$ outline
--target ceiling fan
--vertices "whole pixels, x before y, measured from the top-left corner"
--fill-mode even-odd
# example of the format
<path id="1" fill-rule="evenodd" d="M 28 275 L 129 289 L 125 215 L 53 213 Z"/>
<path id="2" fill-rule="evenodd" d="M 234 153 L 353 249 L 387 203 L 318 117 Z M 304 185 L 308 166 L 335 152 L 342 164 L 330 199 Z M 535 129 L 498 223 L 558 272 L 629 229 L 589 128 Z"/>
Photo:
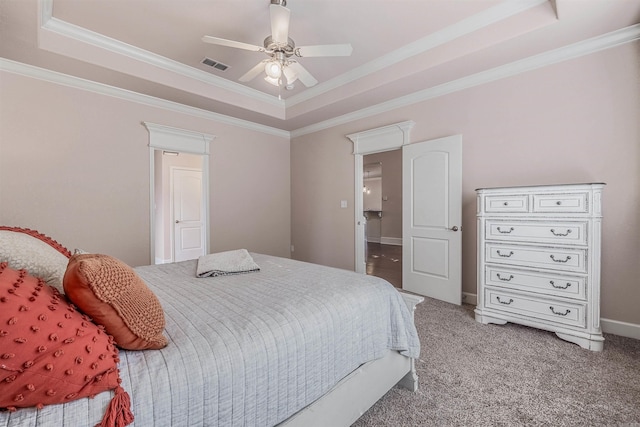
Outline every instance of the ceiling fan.
<path id="1" fill-rule="evenodd" d="M 201 39 L 207 43 L 265 53 L 269 56 L 238 79 L 242 82 L 251 81 L 263 71 L 267 74 L 264 80 L 276 86 L 281 86 L 283 75 L 286 79 L 286 84 L 291 85 L 298 79 L 307 87 L 315 86 L 318 82 L 294 57 L 350 56 L 352 52 L 352 46 L 348 44 L 316 45 L 296 47 L 295 43 L 288 35 L 289 31 L 290 11 L 286 6 L 286 0 L 270 0 L 271 35 L 266 38 L 261 46 L 209 36 L 205 36 Z"/>

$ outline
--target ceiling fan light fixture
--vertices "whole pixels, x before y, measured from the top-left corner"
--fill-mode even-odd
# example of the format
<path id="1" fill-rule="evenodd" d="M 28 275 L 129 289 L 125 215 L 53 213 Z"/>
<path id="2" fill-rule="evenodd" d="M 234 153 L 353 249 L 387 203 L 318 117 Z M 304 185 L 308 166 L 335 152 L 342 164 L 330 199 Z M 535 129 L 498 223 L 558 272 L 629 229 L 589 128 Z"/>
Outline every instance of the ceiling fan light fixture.
<path id="1" fill-rule="evenodd" d="M 292 85 L 298 78 L 297 74 L 289 67 L 284 67 L 283 69 L 283 73 L 286 77 L 287 85 Z"/>
<path id="2" fill-rule="evenodd" d="M 278 78 L 274 78 L 269 76 L 265 76 L 264 79 L 267 82 L 275 86 L 280 86 L 280 79 Z"/>
<path id="3" fill-rule="evenodd" d="M 282 74 L 282 66 L 279 61 L 270 61 L 266 63 L 265 68 L 265 72 L 269 78 L 276 79 L 276 80 L 280 78 Z"/>
<path id="4" fill-rule="evenodd" d="M 289 36 L 290 10 L 286 8 L 287 0 L 270 0 L 269 10 L 271 29 L 271 34 L 264 39 L 263 46 L 259 46 L 246 43 L 209 36 L 201 37 L 204 42 L 228 47 L 266 53 L 270 58 L 261 61 L 238 79 L 241 82 L 248 82 L 260 75 L 263 69 L 267 77 L 264 79 L 271 84 L 277 86 L 284 84 L 283 73 L 286 78 L 286 86 L 292 86 L 294 82 L 299 81 L 306 87 L 315 86 L 318 82 L 301 64 L 290 58 L 294 56 L 299 57 L 348 56 L 353 52 L 350 44 L 317 45 L 297 47 L 294 42 Z"/>

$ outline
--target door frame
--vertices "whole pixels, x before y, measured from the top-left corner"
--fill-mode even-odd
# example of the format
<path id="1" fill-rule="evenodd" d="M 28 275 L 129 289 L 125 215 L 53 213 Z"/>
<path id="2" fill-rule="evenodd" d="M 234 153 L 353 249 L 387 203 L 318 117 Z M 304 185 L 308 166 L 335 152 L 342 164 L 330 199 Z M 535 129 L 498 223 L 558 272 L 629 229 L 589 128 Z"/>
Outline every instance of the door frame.
<path id="1" fill-rule="evenodd" d="M 209 184 L 210 180 L 209 167 L 210 142 L 214 139 L 215 135 L 146 122 L 142 122 L 149 132 L 149 190 L 150 212 L 149 230 L 150 240 L 150 264 L 155 263 L 155 231 L 156 227 L 155 208 L 155 150 L 166 150 L 201 155 L 203 159 L 202 165 L 205 221 L 205 251 L 209 254 L 210 242 L 210 197 Z"/>
<path id="2" fill-rule="evenodd" d="M 416 122 L 411 121 L 405 121 L 382 127 L 368 130 L 352 134 L 346 135 L 354 144 L 354 180 L 355 184 L 354 203 L 355 253 L 355 261 L 354 270 L 359 273 L 366 273 L 366 262 L 364 242 L 365 236 L 365 227 L 363 211 L 363 194 L 362 189 L 364 177 L 363 166 L 363 159 L 364 155 L 394 150 L 410 143 L 410 132 Z"/>

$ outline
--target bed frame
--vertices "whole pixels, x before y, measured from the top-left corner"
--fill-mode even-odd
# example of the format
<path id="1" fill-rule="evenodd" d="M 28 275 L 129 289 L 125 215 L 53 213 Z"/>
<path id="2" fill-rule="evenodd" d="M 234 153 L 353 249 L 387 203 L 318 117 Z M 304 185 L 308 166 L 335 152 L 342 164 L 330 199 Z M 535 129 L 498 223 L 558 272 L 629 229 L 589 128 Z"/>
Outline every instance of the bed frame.
<path id="1" fill-rule="evenodd" d="M 418 379 L 415 369 L 414 359 L 402 355 L 396 351 L 389 351 L 385 357 L 364 364 L 344 378 L 327 393 L 317 400 L 278 425 L 278 427 L 304 427 L 349 426 L 361 416 L 386 393 L 397 384 L 402 387 L 413 392 L 417 391 L 418 385 Z M 416 295 L 400 292 L 410 312 L 413 320 L 417 304 L 423 302 L 424 298 Z"/>

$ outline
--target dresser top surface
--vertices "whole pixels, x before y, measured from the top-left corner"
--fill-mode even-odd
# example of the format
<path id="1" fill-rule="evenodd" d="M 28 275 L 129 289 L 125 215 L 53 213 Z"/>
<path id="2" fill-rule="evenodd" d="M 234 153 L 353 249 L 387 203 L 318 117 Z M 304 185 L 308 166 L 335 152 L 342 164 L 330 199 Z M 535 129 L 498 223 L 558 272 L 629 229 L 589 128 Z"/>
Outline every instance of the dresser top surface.
<path id="1" fill-rule="evenodd" d="M 549 189 L 553 187 L 576 188 L 584 187 L 605 186 L 607 183 L 599 182 L 594 182 L 592 183 L 581 183 L 559 184 L 532 185 L 511 186 L 499 187 L 484 187 L 478 188 L 474 191 L 495 190 L 525 190 L 529 189 L 533 190 L 538 189 Z"/>

